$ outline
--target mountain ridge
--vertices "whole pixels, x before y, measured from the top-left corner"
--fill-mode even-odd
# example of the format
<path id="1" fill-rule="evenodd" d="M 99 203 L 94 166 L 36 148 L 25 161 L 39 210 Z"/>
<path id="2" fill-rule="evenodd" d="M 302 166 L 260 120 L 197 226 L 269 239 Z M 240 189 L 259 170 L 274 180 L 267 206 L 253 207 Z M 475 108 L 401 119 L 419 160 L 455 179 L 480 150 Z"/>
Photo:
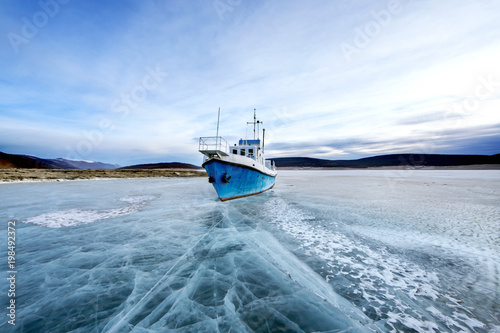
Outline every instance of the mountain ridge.
<path id="1" fill-rule="evenodd" d="M 39 169 L 114 169 L 120 166 L 117 165 L 100 162 L 72 160 L 62 158 L 52 159 L 47 159 L 29 155 L 8 154 L 6 153 L 0 152 L 0 168 L 16 168 Z"/>
<path id="2" fill-rule="evenodd" d="M 409 166 L 418 167 L 441 166 L 458 166 L 473 165 L 496 164 L 500 164 L 500 154 L 490 155 L 484 155 L 432 154 L 390 154 L 386 155 L 381 155 L 352 160 L 333 160 L 303 157 L 293 157 L 271 158 L 275 163 L 276 167 L 294 167 L 317 168 L 359 168 L 382 167 Z"/>
<path id="3" fill-rule="evenodd" d="M 179 162 L 165 162 L 161 163 L 141 164 L 129 166 L 118 168 L 121 169 L 204 169 L 199 166 L 198 166 L 191 164 Z"/>
<path id="4" fill-rule="evenodd" d="M 351 160 L 334 160 L 305 157 L 292 157 L 270 158 L 278 167 L 309 168 L 355 168 L 388 167 L 410 166 L 415 167 L 448 166 L 487 165 L 496 164 L 500 165 L 500 154 L 490 155 L 426 154 L 387 154 Z M 199 166 L 181 162 L 166 162 L 160 163 L 140 164 L 122 167 L 112 164 L 100 162 L 70 160 L 61 158 L 53 159 L 45 159 L 28 155 L 19 155 L 0 152 L 0 168 L 62 169 L 203 169 Z"/>
<path id="5" fill-rule="evenodd" d="M 28 155 L 23 155 L 9 154 L 0 152 L 0 168 L 22 168 L 45 169 L 76 169 L 75 167 L 65 163 L 62 161 L 46 159 Z"/>
<path id="6" fill-rule="evenodd" d="M 53 161 L 69 165 L 74 167 L 77 169 L 115 169 L 120 167 L 119 165 L 107 163 L 91 161 L 75 160 L 60 158 L 56 158 L 58 159 L 50 159 L 48 160 Z"/>
<path id="7" fill-rule="evenodd" d="M 15 168 L 38 169 L 193 169 L 203 169 L 199 166 L 180 162 L 169 162 L 146 164 L 141 164 L 122 167 L 118 165 L 100 162 L 75 160 L 71 160 L 62 158 L 50 159 L 46 159 L 28 155 L 7 154 L 7 153 L 0 152 L 0 168 Z"/>

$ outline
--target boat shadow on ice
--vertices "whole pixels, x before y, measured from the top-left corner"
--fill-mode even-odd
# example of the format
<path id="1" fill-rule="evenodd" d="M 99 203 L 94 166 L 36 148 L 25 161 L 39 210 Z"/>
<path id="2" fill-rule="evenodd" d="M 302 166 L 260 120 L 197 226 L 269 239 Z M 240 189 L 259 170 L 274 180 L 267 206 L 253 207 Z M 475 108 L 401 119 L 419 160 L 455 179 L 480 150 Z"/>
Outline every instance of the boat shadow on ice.
<path id="1" fill-rule="evenodd" d="M 286 250 L 267 232 L 250 226 L 244 222 L 248 218 L 238 212 L 238 207 L 217 205 L 206 221 L 207 231 L 161 278 L 138 302 L 125 302 L 119 313 L 102 328 L 104 332 L 142 331 L 171 329 L 181 332 L 230 332 L 272 332 L 279 331 L 302 332 L 358 332 L 367 331 L 371 321 L 352 305 L 331 291 L 330 287 L 318 276 Z"/>

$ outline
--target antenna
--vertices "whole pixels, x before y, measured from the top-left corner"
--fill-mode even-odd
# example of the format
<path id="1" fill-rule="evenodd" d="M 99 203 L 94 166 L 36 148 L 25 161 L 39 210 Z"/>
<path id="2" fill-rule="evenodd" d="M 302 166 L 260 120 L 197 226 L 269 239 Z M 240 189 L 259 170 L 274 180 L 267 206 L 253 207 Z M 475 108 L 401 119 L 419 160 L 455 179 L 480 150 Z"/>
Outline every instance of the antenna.
<path id="1" fill-rule="evenodd" d="M 218 115 L 217 128 L 216 137 L 218 137 L 219 128 L 220 114 L 220 106 L 218 110 Z"/>
<path id="2" fill-rule="evenodd" d="M 259 136 L 260 135 L 259 124 L 261 124 L 264 122 L 257 120 L 256 115 L 256 110 L 254 107 L 254 121 L 252 122 L 247 122 L 247 124 L 253 124 L 254 129 L 253 127 L 254 136 L 253 138 L 255 141 L 256 137 L 256 124 L 257 126 L 257 136 Z M 259 138 L 260 137 L 256 138 L 259 139 Z"/>
<path id="3" fill-rule="evenodd" d="M 253 138 L 255 141 L 255 132 L 256 116 L 256 110 L 254 107 L 254 121 L 252 122 L 247 122 L 247 124 L 253 124 L 254 128 L 253 130 L 254 134 L 254 138 Z"/>
<path id="4" fill-rule="evenodd" d="M 253 121 L 254 127 L 254 141 L 255 139 L 255 131 L 256 117 L 256 110 L 254 107 L 254 123 Z"/>
<path id="5" fill-rule="evenodd" d="M 262 153 L 264 153 L 265 141 L 265 129 L 263 129 L 263 133 L 262 148 Z"/>
<path id="6" fill-rule="evenodd" d="M 216 147 L 217 145 L 218 135 L 219 129 L 220 113 L 220 108 L 219 106 L 218 113 L 217 129 L 216 134 Z"/>

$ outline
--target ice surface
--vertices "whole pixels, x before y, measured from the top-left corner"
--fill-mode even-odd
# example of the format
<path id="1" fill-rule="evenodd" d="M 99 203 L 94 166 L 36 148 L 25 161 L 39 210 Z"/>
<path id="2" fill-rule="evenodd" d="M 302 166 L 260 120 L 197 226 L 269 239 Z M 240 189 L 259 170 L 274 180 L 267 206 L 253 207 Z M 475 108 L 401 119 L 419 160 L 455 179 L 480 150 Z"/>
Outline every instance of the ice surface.
<path id="1" fill-rule="evenodd" d="M 498 330 L 499 316 L 500 250 L 500 173 L 496 171 L 390 171 L 288 172 L 280 178 L 282 189 L 287 187 L 295 190 L 276 190 L 274 196 L 265 203 L 264 215 L 268 216 L 275 229 L 285 231 L 291 248 L 300 248 L 294 253 L 306 261 L 330 283 L 334 290 L 362 308 L 369 317 L 384 324 L 389 330 L 426 332 L 443 331 L 485 332 Z M 281 240 L 286 243 L 287 237 L 282 235 Z"/>
<path id="2" fill-rule="evenodd" d="M 134 179 L 0 185 L 1 219 L 17 219 L 17 331 L 1 319 L 0 332 L 153 332 L 162 331 L 185 332 L 374 332 L 494 332 L 500 329 L 499 307 L 500 173 L 484 171 L 414 171 L 357 171 L 281 172 L 274 190 L 253 197 L 222 203 L 205 179 Z M 7 249 L 5 237 L 0 240 L 0 248 Z M 5 281 L 5 269 L 0 278 Z"/>

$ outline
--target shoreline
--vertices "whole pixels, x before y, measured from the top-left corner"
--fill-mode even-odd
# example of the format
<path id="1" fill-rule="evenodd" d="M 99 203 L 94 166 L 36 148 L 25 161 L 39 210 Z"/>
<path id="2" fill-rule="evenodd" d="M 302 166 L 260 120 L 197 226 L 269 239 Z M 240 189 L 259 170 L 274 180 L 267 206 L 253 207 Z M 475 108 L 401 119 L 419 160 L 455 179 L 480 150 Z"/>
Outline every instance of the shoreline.
<path id="1" fill-rule="evenodd" d="M 190 177 L 207 177 L 206 170 L 184 169 L 38 169 L 16 168 L 0 168 L 0 184 L 24 182 L 55 181 L 83 180 L 104 179 L 121 179 L 144 178 L 167 178 Z M 484 170 L 500 170 L 500 164 L 489 164 L 487 165 L 440 166 L 393 166 L 379 167 L 357 168 L 333 167 L 280 167 L 276 170 L 315 171 L 334 171 L 357 170 L 361 171 L 366 170 L 410 170 L 414 171 L 425 170 L 475 170 L 479 171 Z"/>
<path id="2" fill-rule="evenodd" d="M 99 179 L 136 178 L 165 178 L 188 177 L 205 177 L 207 173 L 203 170 L 181 169 L 30 169 L 0 168 L 0 183 L 42 181 L 81 180 Z"/>

